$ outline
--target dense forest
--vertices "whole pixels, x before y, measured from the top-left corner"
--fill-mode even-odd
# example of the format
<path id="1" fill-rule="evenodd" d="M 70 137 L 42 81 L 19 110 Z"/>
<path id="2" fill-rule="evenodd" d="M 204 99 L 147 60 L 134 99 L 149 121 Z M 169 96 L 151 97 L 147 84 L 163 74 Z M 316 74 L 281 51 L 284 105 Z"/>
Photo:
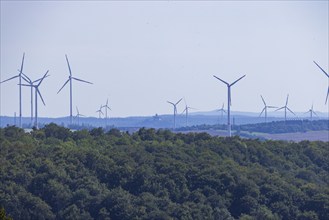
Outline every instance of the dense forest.
<path id="1" fill-rule="evenodd" d="M 263 141 L 233 137 L 212 137 L 205 133 L 173 133 L 167 130 L 143 129 L 131 134 L 114 129 L 105 132 L 101 127 L 90 130 L 73 131 L 50 123 L 43 128 L 26 133 L 21 129 L 11 126 L 0 129 L 0 198 L 1 216 L 6 216 L 16 219 L 121 219 L 219 219 L 232 220 L 237 219 L 246 220 L 253 219 L 294 220 L 329 220 L 329 143 L 305 141 L 298 143 L 279 141 Z"/>
<path id="2" fill-rule="evenodd" d="M 247 124 L 241 125 L 232 125 L 232 129 L 238 134 L 242 131 L 253 132 L 259 132 L 275 134 L 282 133 L 302 132 L 313 131 L 329 130 L 329 120 L 288 120 L 286 121 L 274 121 L 266 123 Z M 227 130 L 227 125 L 222 124 L 220 125 L 199 125 L 188 127 L 183 127 L 178 129 L 179 131 L 196 130 L 208 130 L 212 129 L 219 130 Z"/>

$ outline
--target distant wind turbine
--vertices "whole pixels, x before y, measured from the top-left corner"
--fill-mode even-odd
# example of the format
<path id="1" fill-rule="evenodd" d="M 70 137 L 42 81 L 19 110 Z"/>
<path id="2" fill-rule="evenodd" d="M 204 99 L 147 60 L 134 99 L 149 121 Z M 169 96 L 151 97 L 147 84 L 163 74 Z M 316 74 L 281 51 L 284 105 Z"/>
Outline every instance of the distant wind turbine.
<path id="1" fill-rule="evenodd" d="M 39 90 L 39 87 L 44 79 L 46 78 L 49 71 L 48 69 L 47 71 L 41 79 L 36 80 L 31 83 L 33 84 L 21 84 L 22 86 L 26 86 L 33 87 L 35 90 L 35 121 L 34 125 L 38 130 L 38 94 L 41 99 L 44 105 L 45 105 L 44 99 L 43 99 L 41 94 Z M 36 83 L 38 84 L 35 84 Z"/>
<path id="2" fill-rule="evenodd" d="M 175 103 L 168 101 L 167 102 L 172 105 L 173 105 L 174 109 L 174 126 L 173 128 L 175 131 L 176 127 L 176 118 L 177 110 L 177 106 L 182 99 L 182 97 L 180 100 Z"/>
<path id="3" fill-rule="evenodd" d="M 222 108 L 217 110 L 219 112 L 221 112 L 221 121 L 223 118 L 223 114 L 227 112 L 224 110 L 224 102 L 222 105 Z M 220 125 L 220 120 L 219 123 Z"/>
<path id="4" fill-rule="evenodd" d="M 19 85 L 18 83 L 19 87 L 19 127 L 22 128 L 22 94 L 21 90 L 22 82 L 22 76 L 24 61 L 25 53 L 23 53 L 23 55 L 20 71 L 18 75 L 12 77 L 1 82 L 0 83 L 0 84 L 13 79 L 18 77 L 19 79 Z"/>
<path id="5" fill-rule="evenodd" d="M 231 98 L 231 86 L 232 86 L 240 80 L 246 76 L 247 75 L 244 75 L 232 83 L 230 84 L 225 81 L 214 75 L 213 75 L 214 77 L 222 82 L 227 85 L 228 91 L 228 111 L 227 109 L 228 115 L 228 124 L 227 122 L 228 130 L 228 134 L 230 138 L 231 136 L 231 125 L 230 114 Z"/>
<path id="6" fill-rule="evenodd" d="M 100 108 L 105 108 L 105 123 L 107 127 L 108 113 L 108 109 L 111 110 L 111 109 L 108 104 L 108 100 L 107 98 L 106 105 L 105 105 Z"/>
<path id="7" fill-rule="evenodd" d="M 285 116 L 285 120 L 286 122 L 287 110 L 290 111 L 294 116 L 295 114 L 291 109 L 287 107 L 288 103 L 289 94 L 288 93 L 286 101 L 285 106 L 279 108 L 274 111 L 280 111 L 278 110 L 284 109 Z"/>
<path id="8" fill-rule="evenodd" d="M 102 117 L 100 116 L 105 114 L 102 112 L 102 107 L 103 107 L 101 104 L 100 108 L 95 112 L 99 113 L 99 119 Z"/>
<path id="9" fill-rule="evenodd" d="M 313 114 L 317 116 L 316 112 L 313 110 L 313 103 L 311 107 L 307 112 L 305 112 L 305 114 L 308 113 L 310 113 L 310 119 L 313 120 Z"/>
<path id="10" fill-rule="evenodd" d="M 188 126 L 188 117 L 189 109 L 191 109 L 195 110 L 196 109 L 188 106 L 187 106 L 185 98 L 184 97 L 185 107 L 182 113 L 183 115 L 185 113 L 186 127 Z"/>
<path id="11" fill-rule="evenodd" d="M 267 121 L 267 109 L 270 108 L 278 108 L 274 106 L 268 106 L 265 101 L 263 97 L 262 96 L 261 94 L 261 98 L 264 104 L 264 107 L 261 112 L 259 116 L 260 117 L 264 111 L 265 115 L 265 124 Z"/>
<path id="12" fill-rule="evenodd" d="M 70 123 L 71 125 L 73 121 L 72 108 L 72 81 L 73 79 L 78 81 L 90 84 L 92 84 L 92 83 L 87 81 L 76 78 L 72 76 L 72 72 L 70 66 L 67 56 L 68 55 L 65 55 L 69 71 L 69 75 L 70 74 L 68 79 L 59 90 L 57 93 L 58 94 L 65 86 L 69 81 L 70 83 Z"/>
<path id="13" fill-rule="evenodd" d="M 75 117 L 77 118 L 78 124 L 79 126 L 79 120 L 80 116 L 85 117 L 85 115 L 80 114 L 77 106 L 76 105 L 76 109 L 77 113 Z"/>
<path id="14" fill-rule="evenodd" d="M 318 67 L 328 78 L 329 80 L 329 75 L 325 70 L 324 72 L 324 68 L 323 70 L 315 61 L 313 61 Z M 328 99 L 329 95 L 329 84 L 328 86 L 328 91 L 327 92 L 325 104 L 327 104 Z"/>

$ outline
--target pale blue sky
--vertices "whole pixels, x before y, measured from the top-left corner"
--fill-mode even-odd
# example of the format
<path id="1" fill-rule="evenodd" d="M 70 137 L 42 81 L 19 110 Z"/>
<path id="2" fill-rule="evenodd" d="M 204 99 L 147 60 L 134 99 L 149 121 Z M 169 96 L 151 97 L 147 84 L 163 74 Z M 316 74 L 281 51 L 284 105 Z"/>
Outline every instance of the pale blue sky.
<path id="1" fill-rule="evenodd" d="M 245 1 L 178 1 L 126 1 L 122 2 L 116 1 L 73 1 L 69 2 L 57 1 L 1 1 L 1 81 L 16 74 L 21 62 L 22 53 L 26 52 L 25 71 L 33 79 L 40 78 L 49 68 L 51 76 L 39 86 L 47 106 L 39 105 L 39 116 L 57 117 L 69 115 L 69 86 L 57 95 L 57 91 L 67 79 L 68 73 L 65 57 L 67 53 L 75 77 L 93 82 L 94 86 L 74 81 L 73 107 L 78 106 L 81 114 L 97 117 L 96 109 L 109 98 L 112 111 L 110 116 L 148 115 L 172 113 L 172 108 L 166 101 L 175 101 L 184 96 L 189 105 L 202 111 L 213 110 L 220 107 L 226 100 L 227 93 L 225 85 L 213 78 L 214 74 L 230 83 L 242 75 L 248 75 L 232 88 L 232 111 L 260 112 L 263 107 L 260 97 L 261 93 L 269 105 L 283 106 L 288 92 L 290 94 L 289 107 L 295 111 L 308 111 L 313 101 L 315 110 L 326 112 L 328 108 L 324 103 L 328 85 L 327 77 L 312 63 L 315 59 L 324 69 L 328 71 L 328 31 L 328 1 Z M 18 111 L 18 88 L 16 80 L 1 85 L 1 115 L 12 115 Z M 29 89 L 23 88 L 23 116 L 30 116 Z M 183 110 L 183 104 L 178 106 L 179 113 Z"/>

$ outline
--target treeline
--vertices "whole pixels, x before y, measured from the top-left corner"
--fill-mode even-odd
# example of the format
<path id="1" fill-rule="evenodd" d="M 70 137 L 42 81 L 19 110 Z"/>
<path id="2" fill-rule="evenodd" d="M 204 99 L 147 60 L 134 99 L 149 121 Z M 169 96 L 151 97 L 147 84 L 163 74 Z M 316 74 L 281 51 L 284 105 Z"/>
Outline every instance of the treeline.
<path id="1" fill-rule="evenodd" d="M 232 125 L 233 132 L 239 135 L 241 131 L 254 132 L 271 133 L 269 134 L 286 133 L 301 132 L 314 131 L 329 130 L 329 120 L 289 120 L 287 121 L 274 121 L 266 123 L 247 124 L 243 125 Z M 188 127 L 179 128 L 178 131 L 197 130 L 211 130 L 209 129 L 218 130 L 226 130 L 228 125 L 200 125 Z"/>
<path id="2" fill-rule="evenodd" d="M 292 143 L 280 141 L 260 141 L 236 137 L 228 138 L 212 137 L 205 133 L 175 134 L 167 130 L 142 129 L 132 134 L 121 132 L 115 129 L 105 132 L 101 128 L 71 132 L 68 128 L 50 124 L 41 129 L 26 133 L 21 129 L 14 127 L 0 128 L 0 207 L 4 207 L 6 214 L 14 219 L 125 219 L 233 219 L 314 220 L 327 220 L 329 216 L 329 151 L 328 142 L 308 142 Z"/>

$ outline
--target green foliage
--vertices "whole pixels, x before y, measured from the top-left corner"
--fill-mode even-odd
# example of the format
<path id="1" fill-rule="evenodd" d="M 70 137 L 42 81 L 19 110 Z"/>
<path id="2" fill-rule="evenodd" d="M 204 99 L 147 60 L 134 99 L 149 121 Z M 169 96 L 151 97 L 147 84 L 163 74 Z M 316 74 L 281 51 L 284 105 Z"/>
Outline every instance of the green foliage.
<path id="1" fill-rule="evenodd" d="M 250 132 L 258 132 L 274 134 L 282 133 L 305 132 L 310 131 L 314 131 L 329 130 L 329 120 L 289 120 L 285 121 L 274 121 L 266 123 L 247 124 L 241 125 L 235 125 L 231 128 L 236 131 L 237 134 L 240 134 L 241 131 Z M 227 125 L 221 124 L 223 125 L 199 125 L 188 127 L 179 128 L 178 130 L 182 131 L 201 130 L 227 130 Z"/>
<path id="2" fill-rule="evenodd" d="M 266 219 L 327 220 L 329 211 L 329 153 L 328 142 L 313 142 L 305 141 L 298 143 L 278 141 L 263 141 L 244 139 L 238 137 L 226 138 L 212 137 L 205 133 L 175 134 L 167 130 L 142 129 L 131 135 L 112 129 L 106 132 L 99 128 L 90 131 L 82 130 L 74 132 L 54 124 L 50 124 L 41 129 L 26 133 L 17 127 L 7 127 L 0 130 L 0 207 L 4 207 L 7 213 L 15 219 L 154 219 Z M 9 219 L 2 208 L 0 214 L 1 219 Z"/>

